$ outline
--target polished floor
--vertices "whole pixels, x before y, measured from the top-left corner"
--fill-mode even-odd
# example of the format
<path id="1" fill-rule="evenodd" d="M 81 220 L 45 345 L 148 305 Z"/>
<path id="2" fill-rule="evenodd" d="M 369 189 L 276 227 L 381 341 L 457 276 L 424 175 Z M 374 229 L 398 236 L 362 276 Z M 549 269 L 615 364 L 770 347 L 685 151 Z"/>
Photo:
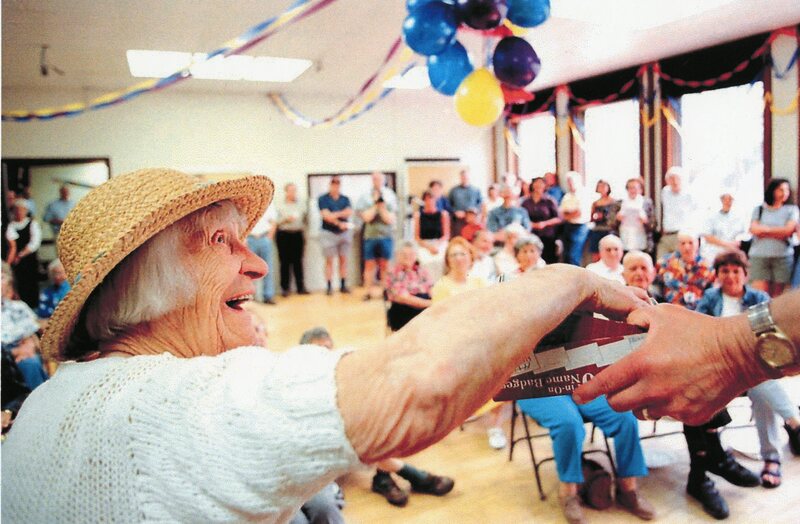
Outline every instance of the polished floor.
<path id="1" fill-rule="evenodd" d="M 370 491 L 371 470 L 351 474 L 341 480 L 346 496 L 345 518 L 352 524 L 390 523 L 461 523 L 465 524 L 552 523 L 564 522 L 557 501 L 557 480 L 554 464 L 549 462 L 542 466 L 541 477 L 547 500 L 539 499 L 528 450 L 522 443 L 515 447 L 513 461 L 508 461 L 508 449 L 496 451 L 489 448 L 483 422 L 478 420 L 453 433 L 432 447 L 407 459 L 414 465 L 436 473 L 449 475 L 456 480 L 454 491 L 442 498 L 412 493 L 407 507 L 397 509 Z M 379 343 L 386 335 L 383 304 L 380 300 L 362 301 L 363 291 L 355 290 L 352 295 L 336 294 L 330 297 L 320 294 L 279 298 L 276 306 L 254 304 L 251 309 L 268 324 L 270 349 L 282 351 L 297 343 L 303 331 L 317 325 L 324 326 L 331 332 L 338 347 L 361 347 Z M 688 464 L 685 442 L 681 434 L 642 441 L 646 458 L 651 467 L 649 476 L 641 480 L 641 490 L 657 509 L 659 522 L 679 523 L 712 522 L 699 505 L 687 497 L 684 490 Z M 731 516 L 726 522 L 747 523 L 768 521 L 772 524 L 800 522 L 800 458 L 792 456 L 786 445 L 784 449 L 783 485 L 777 489 L 737 488 L 718 478 L 716 485 L 730 506 Z M 754 427 L 724 430 L 723 443 L 738 451 L 736 455 L 749 468 L 760 471 L 762 463 L 750 458 L 758 450 Z M 636 518 L 615 506 L 606 511 L 584 510 L 587 520 L 592 523 L 641 522 Z M 748 401 L 737 398 L 732 409 L 735 425 L 747 425 L 749 417 Z M 800 377 L 784 380 L 792 398 L 800 403 Z M 539 457 L 548 456 L 550 449 L 549 438 L 535 440 L 535 451 Z M 661 420 L 657 428 L 658 433 L 681 428 L 679 424 Z M 641 423 L 641 434 L 652 432 L 652 423 Z"/>

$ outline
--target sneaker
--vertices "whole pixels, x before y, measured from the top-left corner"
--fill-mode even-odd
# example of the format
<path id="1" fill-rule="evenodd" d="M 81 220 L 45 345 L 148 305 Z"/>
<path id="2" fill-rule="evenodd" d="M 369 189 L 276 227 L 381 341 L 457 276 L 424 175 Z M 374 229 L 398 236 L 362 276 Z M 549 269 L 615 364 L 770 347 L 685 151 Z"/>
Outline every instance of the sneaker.
<path id="1" fill-rule="evenodd" d="M 302 289 L 296 292 L 298 293 L 296 294 L 301 295 L 309 295 L 310 293 L 309 291 L 305 289 Z"/>
<path id="2" fill-rule="evenodd" d="M 789 439 L 790 448 L 793 454 L 800 457 L 800 428 L 793 429 L 787 424 L 785 424 L 784 427 L 788 433 Z"/>
<path id="3" fill-rule="evenodd" d="M 438 496 L 443 496 L 450 492 L 454 486 L 454 480 L 450 477 L 428 474 L 428 476 L 423 482 L 411 482 L 412 490 L 416 492 L 430 494 Z"/>
<path id="4" fill-rule="evenodd" d="M 408 494 L 397 485 L 390 475 L 380 475 L 376 474 L 373 478 L 372 487 L 372 491 L 385 497 L 390 504 L 401 507 L 405 506 L 408 500 Z"/>
<path id="5" fill-rule="evenodd" d="M 506 447 L 507 441 L 504 431 L 499 427 L 495 427 L 488 430 L 488 438 L 490 447 L 496 450 L 501 450 Z"/>
<path id="6" fill-rule="evenodd" d="M 653 507 L 641 494 L 638 490 L 629 491 L 625 491 L 618 487 L 616 493 L 617 503 L 623 508 L 643 520 L 652 520 L 655 516 L 655 511 Z"/>
<path id="7" fill-rule="evenodd" d="M 580 504 L 579 498 L 577 494 L 574 495 L 564 496 L 559 495 L 559 503 L 565 518 L 569 524 L 586 524 Z"/>
<path id="8" fill-rule="evenodd" d="M 340 288 L 340 292 L 344 294 L 350 294 L 351 292 L 349 288 L 345 286 L 343 286 Z"/>
<path id="9" fill-rule="evenodd" d="M 284 298 L 288 297 L 290 294 L 288 290 L 284 290 L 281 292 L 281 296 Z"/>
<path id="10" fill-rule="evenodd" d="M 718 520 L 726 519 L 729 515 L 729 509 L 726 502 L 716 489 L 713 481 L 706 476 L 700 482 L 689 482 L 687 485 L 687 494 L 701 503 L 705 512 L 714 518 Z"/>
<path id="11" fill-rule="evenodd" d="M 729 482 L 737 486 L 744 487 L 755 487 L 761 484 L 759 476 L 754 472 L 744 467 L 735 460 L 730 451 L 726 451 L 723 460 L 718 463 L 708 465 L 707 471 L 719 475 Z"/>

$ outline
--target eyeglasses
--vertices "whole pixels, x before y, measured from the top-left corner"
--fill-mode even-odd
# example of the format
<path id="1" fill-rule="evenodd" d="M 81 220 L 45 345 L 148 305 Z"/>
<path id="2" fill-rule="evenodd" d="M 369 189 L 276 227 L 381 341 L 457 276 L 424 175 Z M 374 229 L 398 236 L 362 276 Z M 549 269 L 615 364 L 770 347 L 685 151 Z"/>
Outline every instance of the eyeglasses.
<path id="1" fill-rule="evenodd" d="M 460 257 L 465 257 L 469 256 L 467 252 L 461 251 L 450 251 L 452 252 L 448 253 L 448 257 L 453 257 L 451 258 Z"/>

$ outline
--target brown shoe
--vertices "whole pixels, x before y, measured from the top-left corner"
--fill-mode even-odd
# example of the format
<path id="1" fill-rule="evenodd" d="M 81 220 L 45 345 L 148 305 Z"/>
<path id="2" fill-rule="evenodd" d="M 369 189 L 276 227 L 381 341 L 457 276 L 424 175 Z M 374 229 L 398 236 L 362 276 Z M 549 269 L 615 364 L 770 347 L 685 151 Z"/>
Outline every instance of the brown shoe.
<path id="1" fill-rule="evenodd" d="M 563 496 L 559 495 L 559 503 L 566 519 L 569 524 L 586 524 L 586 521 L 583 515 L 583 512 L 580 506 L 580 501 L 578 495 Z"/>
<path id="2" fill-rule="evenodd" d="M 405 506 L 408 501 L 408 494 L 396 484 L 390 475 L 386 475 L 376 474 L 373 479 L 372 486 L 372 491 L 385 497 L 390 504 L 401 507 Z"/>
<path id="3" fill-rule="evenodd" d="M 425 480 L 421 482 L 411 482 L 412 491 L 416 492 L 430 494 L 438 496 L 443 496 L 450 492 L 454 486 L 454 480 L 448 477 L 429 474 Z"/>
<path id="4" fill-rule="evenodd" d="M 655 516 L 655 511 L 653 507 L 641 494 L 638 490 L 628 491 L 623 491 L 620 487 L 617 490 L 617 503 L 626 510 L 643 520 L 652 520 Z"/>

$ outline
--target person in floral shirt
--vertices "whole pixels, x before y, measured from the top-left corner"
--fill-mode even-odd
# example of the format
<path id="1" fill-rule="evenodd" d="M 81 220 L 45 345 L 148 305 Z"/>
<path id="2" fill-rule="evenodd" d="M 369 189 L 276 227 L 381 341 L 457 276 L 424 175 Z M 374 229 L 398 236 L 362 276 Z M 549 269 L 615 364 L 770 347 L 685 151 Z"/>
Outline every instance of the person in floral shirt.
<path id="1" fill-rule="evenodd" d="M 416 247 L 411 241 L 402 245 L 396 256 L 396 262 L 389 275 L 389 284 L 387 290 L 387 297 L 391 304 L 387 314 L 390 328 L 394 331 L 398 330 L 431 304 L 431 290 L 433 283 L 429 274 L 425 268 L 421 267 L 417 259 Z"/>
<path id="2" fill-rule="evenodd" d="M 697 237 L 689 233 L 682 232 L 678 233 L 678 250 L 661 258 L 657 268 L 657 282 L 660 288 L 664 300 L 669 303 L 682 306 L 690 310 L 695 310 L 697 304 L 703 295 L 704 290 L 712 285 L 715 280 L 715 273 L 710 264 L 699 255 L 699 241 Z"/>
<path id="3" fill-rule="evenodd" d="M 36 309 L 37 316 L 41 319 L 49 319 L 52 315 L 56 307 L 70 289 L 66 273 L 62 264 L 59 259 L 54 259 L 48 266 L 48 273 L 52 284 L 42 290 L 39 297 L 39 303 Z"/>

